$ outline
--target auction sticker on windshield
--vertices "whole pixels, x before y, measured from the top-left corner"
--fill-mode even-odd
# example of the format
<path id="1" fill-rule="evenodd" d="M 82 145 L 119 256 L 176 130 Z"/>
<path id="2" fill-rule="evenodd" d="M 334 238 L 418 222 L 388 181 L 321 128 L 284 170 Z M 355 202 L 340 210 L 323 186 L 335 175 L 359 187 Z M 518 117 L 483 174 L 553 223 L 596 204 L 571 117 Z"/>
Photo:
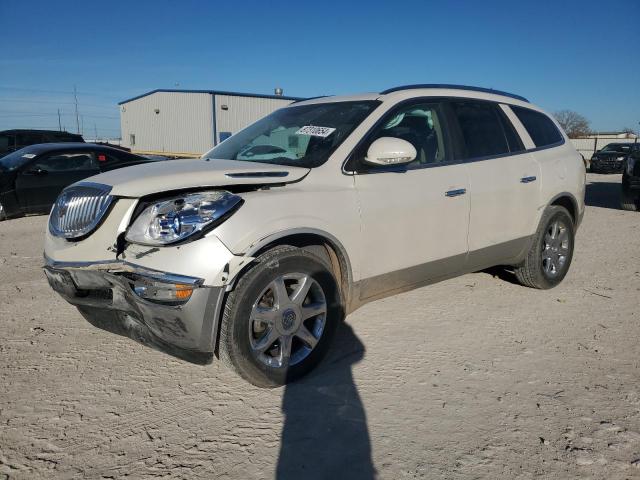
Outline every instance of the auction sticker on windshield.
<path id="1" fill-rule="evenodd" d="M 332 134 L 336 129 L 336 128 L 316 126 L 303 126 L 295 133 L 298 135 L 306 135 L 320 137 L 325 138 Z"/>

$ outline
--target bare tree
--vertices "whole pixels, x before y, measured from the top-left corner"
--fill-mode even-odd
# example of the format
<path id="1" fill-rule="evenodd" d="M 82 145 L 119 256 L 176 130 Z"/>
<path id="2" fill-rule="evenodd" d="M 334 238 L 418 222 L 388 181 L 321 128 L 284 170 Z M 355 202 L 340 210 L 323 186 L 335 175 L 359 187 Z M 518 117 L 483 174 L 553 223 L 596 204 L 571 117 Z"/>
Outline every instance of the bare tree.
<path id="1" fill-rule="evenodd" d="M 583 116 L 575 111 L 567 110 L 563 110 L 553 113 L 557 120 L 570 138 L 577 138 L 585 136 L 591 133 L 590 122 Z"/>

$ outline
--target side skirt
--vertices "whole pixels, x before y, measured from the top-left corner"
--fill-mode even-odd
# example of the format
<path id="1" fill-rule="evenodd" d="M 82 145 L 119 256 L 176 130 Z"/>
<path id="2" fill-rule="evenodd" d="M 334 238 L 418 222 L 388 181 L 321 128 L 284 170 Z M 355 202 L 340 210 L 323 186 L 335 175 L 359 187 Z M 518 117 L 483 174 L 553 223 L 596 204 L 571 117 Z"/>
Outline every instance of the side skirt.
<path id="1" fill-rule="evenodd" d="M 348 309 L 348 314 L 370 302 L 429 285 L 465 274 L 474 272 L 498 265 L 517 265 L 522 262 L 529 248 L 533 237 L 529 236 L 476 250 L 466 254 L 462 254 L 395 271 L 358 281 L 353 286 L 353 294 L 351 303 Z"/>

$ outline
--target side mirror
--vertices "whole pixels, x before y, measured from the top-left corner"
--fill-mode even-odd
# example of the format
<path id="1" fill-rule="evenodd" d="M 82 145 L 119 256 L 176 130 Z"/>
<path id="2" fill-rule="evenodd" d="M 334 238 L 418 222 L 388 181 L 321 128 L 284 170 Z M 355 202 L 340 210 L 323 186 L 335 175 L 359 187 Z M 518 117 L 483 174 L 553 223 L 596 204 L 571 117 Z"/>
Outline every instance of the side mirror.
<path id="1" fill-rule="evenodd" d="M 366 163 L 376 165 L 395 165 L 406 164 L 416 159 L 417 152 L 414 146 L 406 140 L 390 137 L 381 137 L 374 141 L 370 146 L 364 159 Z"/>

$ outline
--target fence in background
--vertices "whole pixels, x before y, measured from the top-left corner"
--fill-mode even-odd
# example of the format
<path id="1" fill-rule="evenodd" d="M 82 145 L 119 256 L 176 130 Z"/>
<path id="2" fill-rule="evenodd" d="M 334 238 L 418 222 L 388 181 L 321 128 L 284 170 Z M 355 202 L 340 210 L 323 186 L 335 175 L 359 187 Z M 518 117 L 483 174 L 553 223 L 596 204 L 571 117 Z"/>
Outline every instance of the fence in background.
<path id="1" fill-rule="evenodd" d="M 587 138 L 571 139 L 571 141 L 578 152 L 582 154 L 586 159 L 590 159 L 594 152 L 602 148 L 610 143 L 629 143 L 631 144 L 639 140 L 636 139 L 601 137 L 597 137 L 593 138 Z"/>

